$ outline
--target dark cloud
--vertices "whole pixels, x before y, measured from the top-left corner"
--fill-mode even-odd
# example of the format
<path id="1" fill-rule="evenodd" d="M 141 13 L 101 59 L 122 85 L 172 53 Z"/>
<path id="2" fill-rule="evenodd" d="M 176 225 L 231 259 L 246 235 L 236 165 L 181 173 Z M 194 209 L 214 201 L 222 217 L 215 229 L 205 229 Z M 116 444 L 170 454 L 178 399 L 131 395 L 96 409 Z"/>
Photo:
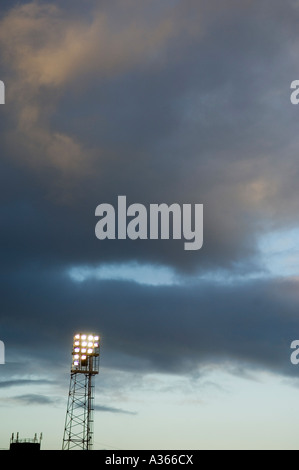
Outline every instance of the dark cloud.
<path id="1" fill-rule="evenodd" d="M 16 357 L 19 350 L 29 361 L 39 350 L 39 361 L 47 361 L 48 369 L 60 375 L 67 372 L 70 361 L 71 336 L 78 331 L 88 330 L 98 332 L 102 339 L 101 361 L 104 366 L 140 373 L 156 372 L 192 374 L 200 368 L 210 364 L 240 364 L 243 368 L 266 369 L 279 373 L 292 375 L 297 372 L 290 362 L 290 344 L 295 338 L 298 327 L 298 308 L 297 281 L 251 281 L 234 284 L 215 284 L 205 281 L 177 286 L 143 286 L 132 282 L 90 281 L 77 284 L 58 275 L 49 277 L 40 273 L 38 277 L 30 279 L 21 279 L 18 283 L 8 280 L 3 300 L 2 338 L 6 345 L 7 362 Z M 14 326 L 10 325 L 11 314 L 14 318 Z"/>
<path id="2" fill-rule="evenodd" d="M 58 48 L 57 37 L 44 28 L 44 17 L 38 9 L 30 12 L 30 20 L 43 40 L 43 48 L 31 44 L 29 31 L 25 29 L 22 37 L 14 36 L 13 60 L 9 65 L 15 87 L 24 79 L 24 93 L 32 98 L 32 108 L 17 94 L 13 115 L 18 125 L 15 137 L 18 146 L 7 137 L 3 145 L 3 174 L 13 172 L 12 181 L 8 188 L 8 201 L 3 210 L 1 231 L 5 245 L 4 262 L 9 256 L 8 264 L 28 262 L 67 264 L 130 260 L 168 264 L 180 269 L 195 267 L 201 269 L 224 267 L 232 269 L 240 262 L 256 261 L 256 238 L 260 232 L 275 224 L 294 223 L 293 213 L 297 208 L 297 199 L 293 190 L 297 180 L 296 152 L 292 148 L 296 134 L 295 112 L 289 101 L 289 83 L 297 73 L 297 64 L 289 51 L 296 39 L 293 31 L 287 34 L 284 29 L 287 13 L 279 17 L 280 8 L 276 2 L 271 3 L 272 20 L 265 22 L 268 10 L 264 4 L 247 1 L 239 8 L 235 2 L 226 2 L 219 17 L 215 1 L 208 7 L 199 2 L 191 2 L 187 7 L 179 3 L 172 8 L 158 9 L 159 23 L 149 29 L 159 42 L 156 48 L 145 41 L 146 54 L 142 55 L 128 47 L 120 64 L 118 54 L 112 55 L 115 67 L 108 67 L 106 56 L 99 55 L 99 63 L 109 68 L 106 73 L 89 63 L 81 65 L 84 56 L 72 56 L 72 49 L 61 35 L 62 53 L 69 54 L 77 73 L 71 74 L 66 67 L 50 67 L 47 62 L 55 64 L 51 47 Z M 205 207 L 204 248 L 193 254 L 184 252 L 180 243 L 128 242 L 99 243 L 94 237 L 95 207 L 102 202 L 115 203 L 118 194 L 127 194 L 129 203 L 176 202 L 202 202 Z M 119 42 L 129 34 L 131 22 L 126 16 L 121 20 L 114 1 L 111 6 L 104 2 L 94 11 L 90 2 L 90 12 L 112 24 L 120 22 Z M 59 22 L 51 9 L 44 11 L 59 33 L 65 30 L 73 31 L 72 18 L 66 17 L 63 6 Z M 155 1 L 140 9 L 135 2 L 128 2 L 128 6 L 143 27 L 147 19 L 146 12 L 151 9 L 155 18 Z M 18 47 L 20 39 L 28 41 L 32 56 L 19 58 Z M 10 17 L 10 22 L 25 20 L 25 12 L 17 8 Z M 93 33 L 84 15 L 81 19 L 84 36 Z M 6 111 L 9 120 L 15 97 L 12 93 Z M 112 36 L 109 29 L 105 29 L 106 48 Z M 9 40 L 3 33 L 2 45 L 4 52 Z M 86 40 L 85 48 L 92 54 L 97 53 Z M 20 121 L 22 112 L 27 118 L 25 129 Z M 29 70 L 40 64 L 32 78 Z M 40 51 L 44 51 L 44 59 L 38 63 Z M 287 11 L 293 11 L 292 3 L 288 3 Z M 4 31 L 11 24 L 6 20 Z M 50 70 L 48 78 L 43 67 Z M 11 169 L 12 156 L 16 166 Z M 41 119 L 36 121 L 34 112 Z M 82 79 L 85 68 L 87 76 Z"/>
<path id="3" fill-rule="evenodd" d="M 18 404 L 29 405 L 52 405 L 56 403 L 56 400 L 47 396 L 34 394 L 24 394 L 26 395 L 22 395 L 13 397 L 13 401 L 17 402 Z"/>
<path id="4" fill-rule="evenodd" d="M 138 413 L 125 410 L 107 406 L 101 405 L 95 405 L 94 408 L 95 411 L 98 411 L 112 413 L 116 413 L 132 415 L 136 415 Z"/>
<path id="5" fill-rule="evenodd" d="M 25 379 L 16 379 L 12 380 L 5 380 L 0 381 L 0 388 L 8 388 L 18 386 L 31 385 L 36 386 L 34 385 L 52 384 L 53 382 L 48 380 L 44 380 L 38 379 L 39 380 Z"/>
<path id="6" fill-rule="evenodd" d="M 230 273 L 246 275 L 263 269 L 257 242 L 260 235 L 274 228 L 287 228 L 298 224 L 298 182 L 297 133 L 298 109 L 290 104 L 290 82 L 299 77 L 297 23 L 299 12 L 294 2 L 262 1 L 211 1 L 167 2 L 130 0 L 102 2 L 72 2 L 73 10 L 68 9 L 69 2 L 20 2 L 12 9 L 2 11 L 0 30 L 1 74 L 7 85 L 7 104 L 0 109 L 0 162 L 1 302 L 0 337 L 5 341 L 8 360 L 21 353 L 56 366 L 60 372 L 69 359 L 71 333 L 78 329 L 92 328 L 103 334 L 103 361 L 110 366 L 142 372 L 191 373 L 207 363 L 240 363 L 242 367 L 261 368 L 292 375 L 294 371 L 289 360 L 289 346 L 297 331 L 297 280 L 261 280 L 227 284 L 193 280 L 199 272 L 213 274 L 224 268 Z M 103 202 L 116 204 L 117 196 L 125 194 L 129 203 L 204 203 L 204 247 L 199 252 L 185 252 L 179 241 L 99 241 L 94 236 L 96 206 Z M 72 282 L 65 273 L 70 267 L 127 261 L 172 267 L 186 280 L 178 286 L 142 286 L 135 283 L 89 281 L 81 284 Z M 27 394 L 25 400 L 37 399 Z"/>

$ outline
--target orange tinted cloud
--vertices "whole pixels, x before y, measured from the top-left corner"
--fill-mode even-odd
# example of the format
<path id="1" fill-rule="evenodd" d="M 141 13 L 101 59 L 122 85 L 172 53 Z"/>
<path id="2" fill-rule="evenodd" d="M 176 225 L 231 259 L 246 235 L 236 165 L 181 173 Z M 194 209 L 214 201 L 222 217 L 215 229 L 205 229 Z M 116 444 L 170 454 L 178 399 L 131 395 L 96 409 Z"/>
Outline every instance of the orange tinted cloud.
<path id="1" fill-rule="evenodd" d="M 13 155 L 24 163 L 30 165 L 36 172 L 43 168 L 53 167 L 66 177 L 80 177 L 91 170 L 91 162 L 94 154 L 101 155 L 100 149 L 86 149 L 77 138 L 50 127 L 50 119 L 56 109 L 61 91 L 78 77 L 83 76 L 80 86 L 84 87 L 84 79 L 89 73 L 99 77 L 118 73 L 135 65 L 156 53 L 175 33 L 174 21 L 170 17 L 161 18 L 158 23 L 148 24 L 146 15 L 134 17 L 127 23 L 113 24 L 114 19 L 99 10 L 94 12 L 90 21 L 83 17 L 74 19 L 66 12 L 54 5 L 33 2 L 11 9 L 0 23 L 0 46 L 1 54 L 9 70 L 10 75 L 8 97 L 9 107 L 15 118 L 15 127 L 7 136 L 8 143 L 13 149 Z"/>

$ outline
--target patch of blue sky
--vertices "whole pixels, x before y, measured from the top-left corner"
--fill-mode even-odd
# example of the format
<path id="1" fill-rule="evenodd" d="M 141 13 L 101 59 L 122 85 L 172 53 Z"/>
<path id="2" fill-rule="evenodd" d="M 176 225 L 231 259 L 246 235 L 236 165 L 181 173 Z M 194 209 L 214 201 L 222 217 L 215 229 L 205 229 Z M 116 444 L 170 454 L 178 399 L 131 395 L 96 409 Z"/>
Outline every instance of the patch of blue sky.
<path id="1" fill-rule="evenodd" d="M 275 231 L 269 233 L 261 237 L 259 243 L 259 247 L 261 255 L 261 260 L 263 265 L 269 274 L 273 277 L 290 277 L 299 275 L 299 227 L 295 228 Z"/>
<path id="2" fill-rule="evenodd" d="M 84 282 L 92 279 L 103 280 L 115 280 L 136 282 L 136 283 L 156 286 L 163 285 L 173 285 L 179 282 L 175 275 L 174 271 L 170 268 L 162 266 L 156 266 L 148 264 L 128 263 L 104 264 L 97 267 L 83 266 L 72 267 L 68 272 L 71 279 L 76 282 Z"/>
<path id="3" fill-rule="evenodd" d="M 84 282 L 90 280 L 111 280 L 135 282 L 139 284 L 155 286 L 167 286 L 176 285 L 193 282 L 204 281 L 218 283 L 232 283 L 248 281 L 260 278 L 286 277 L 299 276 L 299 227 L 290 229 L 273 231 L 261 236 L 258 242 L 258 246 L 260 262 L 260 269 L 254 270 L 235 267 L 230 270 L 210 270 L 206 272 L 200 272 L 191 276 L 185 275 L 179 275 L 170 267 L 160 265 L 144 264 L 135 262 L 127 263 L 109 263 L 100 265 L 96 267 L 85 265 L 71 267 L 68 271 L 68 276 L 75 282 Z"/>

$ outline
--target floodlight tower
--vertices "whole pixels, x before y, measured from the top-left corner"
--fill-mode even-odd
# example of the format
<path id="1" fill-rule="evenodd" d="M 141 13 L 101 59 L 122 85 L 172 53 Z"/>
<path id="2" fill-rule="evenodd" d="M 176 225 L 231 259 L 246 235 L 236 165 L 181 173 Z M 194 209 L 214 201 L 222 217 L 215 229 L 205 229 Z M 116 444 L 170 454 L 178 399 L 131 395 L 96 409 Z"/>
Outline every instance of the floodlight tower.
<path id="1" fill-rule="evenodd" d="M 94 377 L 99 373 L 99 337 L 92 334 L 80 334 L 74 335 L 72 354 L 72 361 L 69 392 L 62 450 L 91 450 L 92 446 L 93 430 L 93 412 L 94 390 Z"/>

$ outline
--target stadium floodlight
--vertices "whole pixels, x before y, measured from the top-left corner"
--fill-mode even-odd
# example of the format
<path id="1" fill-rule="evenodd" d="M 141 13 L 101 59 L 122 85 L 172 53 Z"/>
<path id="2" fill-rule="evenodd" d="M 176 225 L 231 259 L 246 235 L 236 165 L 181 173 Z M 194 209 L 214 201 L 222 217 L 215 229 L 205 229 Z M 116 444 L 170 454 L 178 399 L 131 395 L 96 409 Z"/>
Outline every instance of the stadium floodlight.
<path id="1" fill-rule="evenodd" d="M 70 384 L 62 450 L 69 450 L 77 449 L 86 450 L 90 450 L 92 446 L 93 430 L 92 431 L 93 420 L 94 382 L 94 376 L 99 373 L 99 349 L 100 339 L 97 335 L 82 333 L 76 333 L 73 338 L 72 357 Z"/>
<path id="2" fill-rule="evenodd" d="M 99 347 L 98 336 L 77 333 L 74 337 L 73 344 L 73 349 L 72 353 L 73 357 L 71 372 L 78 373 L 84 373 L 88 372 L 94 374 L 98 374 L 98 367 Z"/>

